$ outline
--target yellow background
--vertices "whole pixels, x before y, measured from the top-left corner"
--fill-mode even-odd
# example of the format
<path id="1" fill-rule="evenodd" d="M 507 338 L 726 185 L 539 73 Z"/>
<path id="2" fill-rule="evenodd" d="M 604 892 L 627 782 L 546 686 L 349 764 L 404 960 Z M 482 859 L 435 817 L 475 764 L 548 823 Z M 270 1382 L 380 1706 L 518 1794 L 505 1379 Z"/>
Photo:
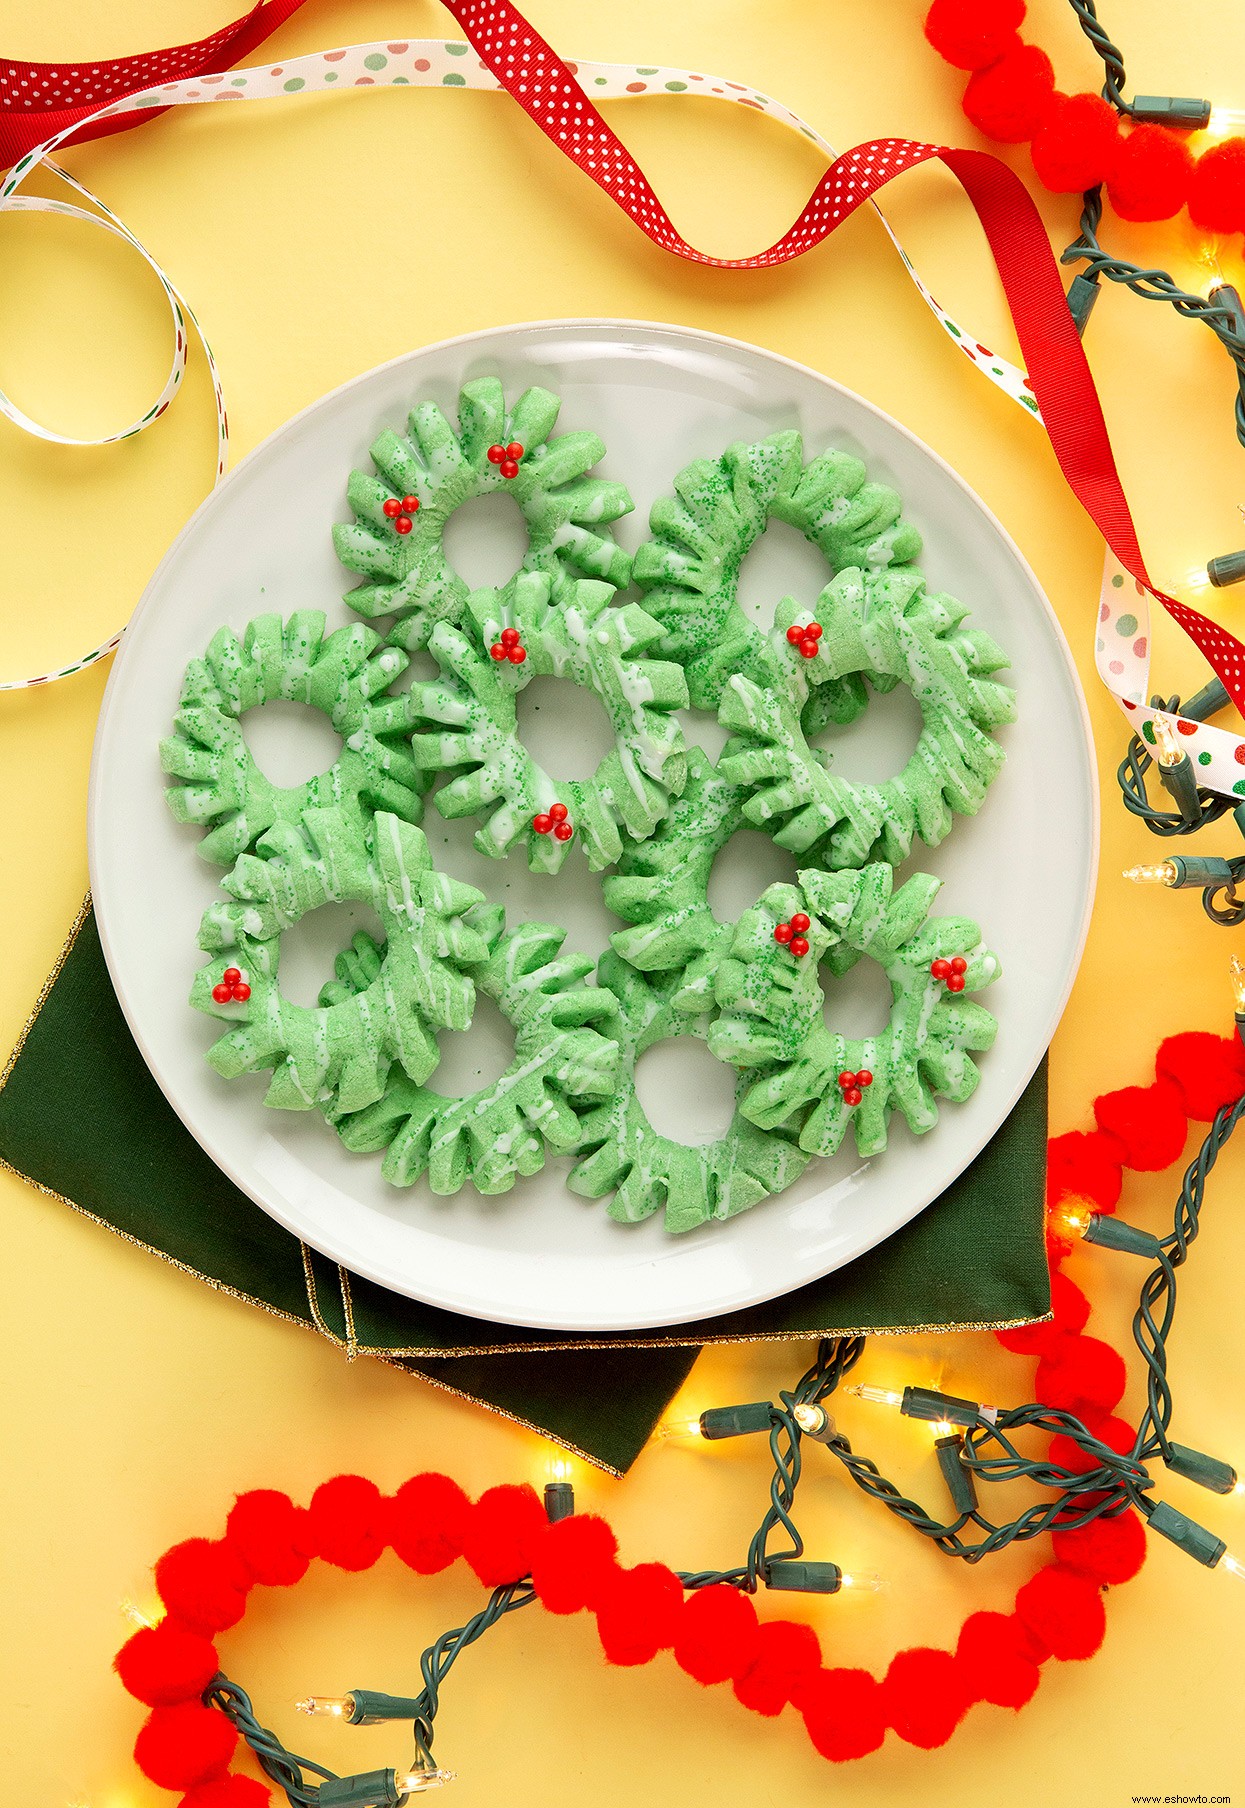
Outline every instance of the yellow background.
<path id="1" fill-rule="evenodd" d="M 1227 957 L 1245 938 L 1210 927 L 1192 897 L 1129 889 L 1118 874 L 1156 845 L 1119 807 L 1112 775 L 1124 734 L 1088 658 L 1102 551 L 1037 430 L 940 336 L 867 211 L 797 265 L 755 276 L 693 269 L 659 254 L 500 97 L 391 90 L 244 110 L 193 109 L 65 158 L 149 244 L 200 313 L 222 364 L 238 454 L 328 388 L 417 344 L 509 319 L 617 314 L 688 322 L 753 340 L 825 370 L 897 416 L 959 469 L 1013 532 L 1059 610 L 1082 667 L 1100 747 L 1105 801 L 1103 874 L 1089 950 L 1052 1058 L 1054 1128 L 1085 1126 L 1094 1092 L 1149 1077 L 1158 1039 L 1186 1027 L 1230 1028 Z M 420 1466 L 445 1465 L 469 1487 L 542 1474 L 551 1448 L 501 1421 L 211 1292 L 4 1176 L 5 1644 L 0 1660 L 0 1794 L 8 1808 L 152 1808 L 171 1799 L 136 1776 L 128 1751 L 141 1714 L 109 1674 L 123 1595 L 146 1597 L 145 1566 L 172 1540 L 217 1528 L 234 1491 L 269 1483 L 302 1496 L 333 1471 L 358 1468 L 389 1488 Z M 524 1615 L 475 1648 L 448 1685 L 437 1741 L 461 1808 L 544 1808 L 555 1803 L 922 1803 L 932 1808 L 1104 1808 L 1139 1795 L 1245 1793 L 1238 1715 L 1243 1586 L 1161 1546 L 1136 1582 L 1110 1596 L 1105 1650 L 1089 1665 L 1048 1665 L 1037 1699 L 1021 1716 L 979 1706 L 946 1749 L 926 1755 L 896 1741 L 857 1765 L 827 1770 L 793 1715 L 765 1723 L 681 1676 L 667 1657 L 639 1673 L 605 1670 L 589 1623 Z M 82 651 L 129 612 L 162 550 L 210 481 L 213 435 L 201 361 L 170 417 L 125 447 L 76 453 L 46 447 L 0 424 L 0 670 L 21 670 Z M 681 64 L 747 79 L 801 111 L 840 146 L 887 132 L 976 143 L 957 106 L 962 83 L 923 43 L 918 0 L 626 0 L 531 0 L 531 18 L 566 54 Z M 1232 373 L 1209 333 L 1115 291 L 1100 300 L 1087 339 L 1152 571 L 1165 582 L 1242 541 L 1245 462 L 1231 430 Z M 148 405 L 167 357 L 158 291 L 121 247 L 58 221 L 0 219 L 0 380 L 17 401 L 60 427 L 98 433 Z M 405 1747 L 384 1731 L 312 1737 L 288 1705 L 304 1689 L 404 1685 L 427 1638 L 472 1611 L 479 1595 L 461 1569 L 420 1584 L 389 1559 L 365 1578 L 321 1572 L 287 1597 L 268 1591 L 224 1650 L 271 1723 L 344 1769 L 401 1760 Z M 0 698 L 0 1040 L 15 1037 L 87 884 L 83 824 L 89 753 L 106 668 L 38 693 Z M 887 1574 L 885 1595 L 808 1605 L 832 1659 L 881 1668 L 899 1645 L 950 1642 L 968 1610 L 1007 1602 L 1036 1559 L 1024 1550 L 973 1571 L 951 1564 L 864 1503 L 813 1451 L 800 1513 L 814 1551 Z M 754 250 L 788 225 L 820 170 L 812 148 L 754 114 L 663 99 L 612 113 L 690 237 L 724 253 Z M 581 1498 L 618 1526 L 625 1556 L 696 1566 L 736 1561 L 758 1517 L 769 1470 L 752 1445 L 709 1455 L 653 1447 L 622 1484 L 580 1468 Z M 1182 1285 L 1173 1366 L 1183 1440 L 1245 1460 L 1239 1338 L 1245 1144 L 1229 1153 L 1210 1191 L 1205 1237 Z M 1245 105 L 1245 15 L 1228 0 L 1135 0 L 1113 10 L 1135 87 Z M 886 195 L 887 210 L 941 299 L 988 344 L 1012 344 L 995 277 L 966 201 L 941 172 L 917 172 Z M 223 21 L 221 0 L 118 0 L 104 9 L 0 0 L 0 43 L 11 56 L 97 58 L 200 35 Z M 930 1379 L 979 1398 L 1025 1398 L 1031 1370 L 982 1336 L 877 1345 L 864 1366 L 873 1381 Z M 454 32 L 433 0 L 316 0 L 273 43 L 282 55 L 377 37 Z M 694 1371 L 687 1406 L 769 1394 L 804 1366 L 804 1348 L 710 1352 Z M 922 1428 L 855 1405 L 851 1433 L 931 1501 L 940 1485 Z M 1032 0 L 1028 34 L 1049 48 L 1065 88 L 1096 85 L 1098 69 L 1061 0 Z M 1091 1252 L 1072 1265 L 1095 1299 L 1094 1327 L 1122 1345 L 1138 1266 Z M 1198 244 L 1182 226 L 1124 229 L 1108 218 L 1109 242 L 1192 279 Z M 1172 1481 L 1163 1493 L 1245 1550 L 1245 1508 Z M 1167 690 L 1201 682 L 1197 658 L 1160 628 L 1157 673 Z M 1129 1182 L 1127 1215 L 1155 1229 L 1165 1223 L 1172 1181 Z M 1041 197 L 1056 245 L 1072 236 L 1073 202 Z M 1245 629 L 1238 594 L 1212 603 L 1228 627 Z M 1227 829 L 1198 851 L 1237 851 Z M 1221 253 L 1240 281 L 1239 242 Z"/>

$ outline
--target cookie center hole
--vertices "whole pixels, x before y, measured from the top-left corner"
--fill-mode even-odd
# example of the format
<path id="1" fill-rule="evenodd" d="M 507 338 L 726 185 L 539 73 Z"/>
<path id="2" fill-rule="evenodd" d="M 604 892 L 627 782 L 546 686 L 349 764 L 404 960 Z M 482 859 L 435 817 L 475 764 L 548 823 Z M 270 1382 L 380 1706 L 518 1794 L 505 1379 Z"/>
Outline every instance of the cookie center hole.
<path id="1" fill-rule="evenodd" d="M 341 755 L 342 740 L 323 713 L 299 702 L 276 700 L 258 706 L 247 712 L 243 720 L 243 731 L 250 752 L 261 773 L 273 783 L 285 787 L 297 786 L 328 771 Z"/>
<path id="2" fill-rule="evenodd" d="M 765 530 L 748 551 L 741 566 L 737 593 L 740 605 L 750 620 L 767 630 L 772 626 L 776 603 L 787 596 L 793 597 L 811 611 L 832 573 L 823 554 L 795 528 L 785 522 L 770 519 Z"/>
<path id="3" fill-rule="evenodd" d="M 705 1043 L 695 1037 L 684 1035 L 664 1039 L 641 1054 L 636 1065 L 635 1082 L 638 1099 L 655 1132 L 684 1146 L 701 1146 L 724 1138 L 734 1115 L 735 1078 L 732 1070 L 713 1056 Z"/>
<path id="4" fill-rule="evenodd" d="M 812 737 L 811 745 L 831 755 L 830 769 L 834 775 L 856 783 L 880 783 L 901 773 L 915 750 L 924 723 L 920 707 L 911 692 L 901 685 L 886 694 L 869 691 L 869 705 L 854 722 L 845 725 L 829 724 Z"/>
<path id="5" fill-rule="evenodd" d="M 443 528 L 443 546 L 449 563 L 470 588 L 497 587 L 505 584 L 521 567 L 530 545 L 526 522 L 513 496 L 503 491 L 469 499 L 450 515 Z"/>
<path id="6" fill-rule="evenodd" d="M 472 1022 L 467 1031 L 443 1033 L 439 1040 L 441 1059 L 430 1081 L 430 1088 L 442 1097 L 459 1099 L 496 1084 L 514 1059 L 514 1031 L 494 1002 L 478 991 Z"/>
<path id="7" fill-rule="evenodd" d="M 590 779 L 602 759 L 616 745 L 612 725 L 595 693 L 564 678 L 537 676 L 517 696 L 517 722 L 520 739 L 532 758 L 552 778 L 565 781 Z"/>
<path id="8" fill-rule="evenodd" d="M 338 954 L 348 947 L 355 934 L 365 931 L 382 950 L 386 939 L 380 920 L 369 905 L 353 902 L 331 902 L 307 914 L 282 935 L 278 970 L 281 994 L 291 1004 L 307 1007 L 317 1006 L 321 987 L 336 975 L 334 963 Z"/>
<path id="9" fill-rule="evenodd" d="M 823 967 L 820 975 L 823 994 L 823 1018 L 829 1030 L 850 1039 L 879 1036 L 888 1025 L 892 1005 L 891 988 L 883 970 L 875 961 L 863 957 L 843 977 L 835 978 Z"/>
<path id="10" fill-rule="evenodd" d="M 788 851 L 777 846 L 770 837 L 755 829 L 741 829 L 736 831 L 715 858 L 709 874 L 707 893 L 710 910 L 719 922 L 731 921 L 752 905 L 770 885 L 777 882 L 794 883 L 797 869 L 795 857 Z"/>

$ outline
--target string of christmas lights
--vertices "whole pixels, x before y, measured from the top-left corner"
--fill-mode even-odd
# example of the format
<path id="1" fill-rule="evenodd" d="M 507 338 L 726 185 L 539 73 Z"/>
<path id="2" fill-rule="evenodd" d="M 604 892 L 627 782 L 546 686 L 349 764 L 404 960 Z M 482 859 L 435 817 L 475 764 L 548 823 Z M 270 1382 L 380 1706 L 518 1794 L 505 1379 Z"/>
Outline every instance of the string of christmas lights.
<path id="1" fill-rule="evenodd" d="M 1049 1142 L 1047 1240 L 1052 1270 L 1052 1318 L 995 1335 L 1009 1351 L 1038 1358 L 1033 1402 L 1003 1408 L 929 1388 L 847 1384 L 866 1346 L 861 1336 L 823 1339 L 809 1370 L 777 1399 L 722 1406 L 662 1428 L 663 1439 L 767 1437 L 773 1465 L 768 1505 L 741 1565 L 728 1571 L 674 1571 L 657 1562 L 621 1567 L 614 1534 L 601 1517 L 577 1513 L 569 1480 L 555 1476 L 540 1498 L 529 1485 L 492 1487 L 473 1504 L 449 1476 L 416 1475 L 388 1499 L 366 1478 L 340 1475 L 317 1489 L 307 1510 L 269 1489 L 238 1497 L 221 1540 L 190 1539 L 166 1552 L 154 1568 L 165 1617 L 139 1626 L 116 1658 L 121 1681 L 152 1710 L 134 1749 L 146 1776 L 183 1794 L 180 1808 L 260 1808 L 268 1789 L 228 1769 L 240 1736 L 269 1778 L 297 1808 L 393 1808 L 453 1779 L 432 1755 L 440 1689 L 457 1657 L 512 1613 L 538 1602 L 550 1613 L 594 1612 L 606 1661 L 631 1666 L 671 1649 L 680 1668 L 706 1686 L 730 1682 L 741 1705 L 770 1717 L 794 1705 L 819 1753 L 840 1761 L 876 1750 L 889 1730 L 925 1749 L 944 1743 L 974 1700 L 1020 1708 L 1036 1690 L 1043 1661 L 1092 1656 L 1106 1629 L 1102 1590 L 1133 1577 L 1144 1561 L 1146 1529 L 1171 1541 L 1202 1566 L 1245 1579 L 1245 1565 L 1217 1534 L 1156 1496 L 1166 1470 L 1222 1496 L 1244 1490 L 1230 1462 L 1176 1441 L 1168 1358 L 1178 1275 L 1198 1235 L 1205 1191 L 1219 1155 L 1245 1113 L 1245 968 L 1237 974 L 1236 1037 L 1190 1032 L 1160 1046 L 1154 1081 L 1095 1099 L 1096 1128 Z M 303 1712 L 356 1725 L 409 1722 L 415 1751 L 409 1765 L 340 1776 L 291 1751 L 259 1721 L 248 1694 L 221 1671 L 214 1638 L 241 1619 L 251 1587 L 297 1583 L 314 1555 L 348 1570 L 368 1569 L 388 1546 L 417 1574 L 435 1574 L 461 1555 L 491 1593 L 481 1610 L 423 1652 L 418 1694 L 399 1697 L 364 1688 L 300 1701 Z M 878 1578 L 808 1556 L 794 1516 L 805 1442 L 819 1445 L 855 1486 L 949 1555 L 973 1564 L 1011 1545 L 1052 1533 L 1053 1558 L 1019 1589 L 1013 1614 L 972 1613 L 952 1653 L 917 1647 L 897 1653 L 883 1678 L 824 1663 L 811 1625 L 758 1618 L 752 1598 L 764 1591 L 828 1594 L 878 1586 Z M 1146 1369 L 1145 1406 L 1135 1427 L 1115 1415 L 1127 1378 L 1120 1354 L 1085 1331 L 1090 1302 L 1060 1269 L 1078 1243 L 1146 1262 L 1131 1332 Z M 826 1405 L 838 1393 L 929 1423 L 948 1499 L 940 1510 L 919 1503 L 853 1447 Z M 1210 1126 L 1182 1177 L 1170 1232 L 1159 1237 L 1116 1216 L 1125 1169 L 1158 1172 L 1180 1159 L 1192 1118 Z M 989 1485 L 1019 1480 L 1044 1493 L 1012 1519 L 992 1519 L 981 1504 Z"/>

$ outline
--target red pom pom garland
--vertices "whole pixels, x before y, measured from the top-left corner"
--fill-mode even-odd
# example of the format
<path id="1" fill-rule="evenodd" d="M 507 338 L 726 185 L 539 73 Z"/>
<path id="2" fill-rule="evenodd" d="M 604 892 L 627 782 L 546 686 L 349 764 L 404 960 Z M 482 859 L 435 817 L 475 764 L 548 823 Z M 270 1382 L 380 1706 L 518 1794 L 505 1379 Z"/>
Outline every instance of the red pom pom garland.
<path id="1" fill-rule="evenodd" d="M 1078 1493 L 1053 1524 L 1052 1559 L 1018 1590 L 1014 1613 L 978 1612 L 967 1618 L 953 1652 L 917 1646 L 897 1653 L 881 1681 L 862 1670 L 823 1666 L 817 1636 L 807 1624 L 759 1620 L 752 1595 L 723 1581 L 685 1590 L 684 1580 L 660 1562 L 620 1567 L 615 1535 L 604 1518 L 576 1514 L 553 1522 L 529 1485 L 491 1487 L 473 1504 L 452 1478 L 429 1472 L 410 1478 L 390 1500 L 363 1476 L 338 1475 L 317 1488 L 305 1510 L 277 1490 L 258 1489 L 236 1497 L 221 1539 L 190 1538 L 166 1551 L 154 1567 L 167 1618 L 131 1635 L 114 1665 L 126 1690 L 151 1709 L 135 1744 L 136 1761 L 149 1779 L 182 1794 L 182 1808 L 263 1808 L 270 1794 L 262 1784 L 228 1772 L 239 1735 L 228 1717 L 201 1699 L 220 1671 L 214 1635 L 238 1622 L 254 1585 L 288 1586 L 302 1577 L 312 1556 L 350 1571 L 371 1567 L 387 1545 L 415 1573 L 434 1574 L 462 1555 L 489 1589 L 531 1580 L 532 1594 L 552 1613 L 594 1612 L 605 1661 L 622 1667 L 650 1662 L 664 1649 L 702 1687 L 730 1684 L 740 1705 L 769 1718 L 794 1705 L 817 1752 L 837 1762 L 878 1750 L 888 1730 L 923 1750 L 941 1746 L 976 1701 L 1018 1709 L 1033 1696 L 1046 1660 L 1082 1661 L 1098 1651 L 1105 1633 L 1103 1590 L 1133 1579 L 1145 1561 L 1147 1533 L 1136 1510 L 1114 1511 L 1121 1494 Z M 1072 1201 L 1101 1212 L 1115 1208 L 1124 1165 L 1152 1171 L 1162 1153 L 1183 1153 L 1188 1115 L 1208 1116 L 1245 1094 L 1245 1058 L 1231 1040 L 1198 1034 L 1168 1039 L 1158 1052 L 1154 1085 L 1121 1089 L 1094 1101 L 1098 1130 L 1051 1139 L 1049 1195 L 1055 1213 Z M 1124 1392 L 1125 1365 L 1110 1346 L 1084 1332 L 1090 1308 L 1084 1293 L 1057 1268 L 1067 1250 L 1055 1247 L 1051 1321 L 997 1333 L 1007 1348 L 1038 1357 L 1035 1399 L 1070 1413 L 1109 1450 L 1130 1458 L 1138 1434 L 1111 1410 Z M 1099 1465 L 1078 1437 L 1059 1434 L 1050 1439 L 1049 1462 L 1069 1475 L 1087 1475 Z M 1082 1524 L 1070 1523 L 1100 1502 L 1114 1509 Z"/>
<path id="2" fill-rule="evenodd" d="M 933 0 L 925 19 L 925 36 L 935 50 L 953 67 L 972 72 L 961 101 L 966 117 L 982 134 L 1002 144 L 1031 141 L 1035 174 L 1052 193 L 1077 193 L 1105 181 L 1108 201 L 1120 219 L 1139 222 L 1167 220 L 1186 205 L 1193 224 L 1207 232 L 1230 235 L 1245 231 L 1245 138 L 1232 137 L 1193 156 L 1182 132 L 1148 121 L 1130 123 L 1124 132 L 1115 110 L 1097 93 L 1060 94 L 1055 90 L 1053 69 L 1045 52 L 1017 36 L 1025 11 L 1019 0 Z"/>

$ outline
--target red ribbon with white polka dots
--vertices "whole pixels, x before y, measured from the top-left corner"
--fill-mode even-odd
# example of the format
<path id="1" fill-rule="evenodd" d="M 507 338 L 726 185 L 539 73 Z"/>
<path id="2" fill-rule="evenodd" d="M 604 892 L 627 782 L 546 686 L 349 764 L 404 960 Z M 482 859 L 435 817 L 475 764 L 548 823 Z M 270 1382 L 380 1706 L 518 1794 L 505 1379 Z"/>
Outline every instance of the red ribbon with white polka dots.
<path id="1" fill-rule="evenodd" d="M 742 271 L 780 265 L 814 248 L 897 175 L 924 162 L 939 161 L 957 177 L 976 210 L 995 257 L 1029 373 L 1028 382 L 1065 478 L 1100 530 L 1121 571 L 1132 576 L 1141 607 L 1153 595 L 1197 644 L 1239 707 L 1245 712 L 1245 647 L 1197 611 L 1156 588 L 1149 579 L 1113 456 L 1101 407 L 1038 211 L 1019 177 L 990 154 L 898 139 L 873 140 L 835 158 L 791 228 L 767 250 L 743 259 L 716 258 L 694 247 L 679 234 L 642 170 L 594 105 L 577 76 L 583 66 L 566 64 L 508 0 L 446 0 L 487 72 L 526 111 L 559 151 L 593 180 L 660 249 L 693 262 Z M 113 91 L 159 60 L 164 71 L 217 68 L 265 35 L 300 5 L 302 0 L 269 0 L 232 25 L 193 45 L 86 69 L 94 96 Z M 30 94 L 32 80 L 59 105 L 74 97 L 73 66 L 0 64 L 0 116 L 13 133 L 17 91 Z M 152 116 L 153 104 L 231 97 L 221 92 L 186 95 L 168 81 L 135 105 L 62 128 L 55 138 L 119 129 Z M 1124 707 L 1149 715 L 1135 687 L 1139 660 L 1148 667 L 1148 634 L 1140 617 L 1121 616 L 1135 624 L 1130 652 L 1132 696 L 1116 675 L 1123 662 L 1114 643 L 1098 647 L 1101 674 Z M 43 102 L 27 110 L 45 131 L 56 109 Z M 731 83 L 728 98 L 749 99 L 742 85 Z M 675 89 L 710 79 L 689 74 Z M 1220 772 L 1217 758 L 1212 773 L 1198 775 L 1209 785 Z"/>

